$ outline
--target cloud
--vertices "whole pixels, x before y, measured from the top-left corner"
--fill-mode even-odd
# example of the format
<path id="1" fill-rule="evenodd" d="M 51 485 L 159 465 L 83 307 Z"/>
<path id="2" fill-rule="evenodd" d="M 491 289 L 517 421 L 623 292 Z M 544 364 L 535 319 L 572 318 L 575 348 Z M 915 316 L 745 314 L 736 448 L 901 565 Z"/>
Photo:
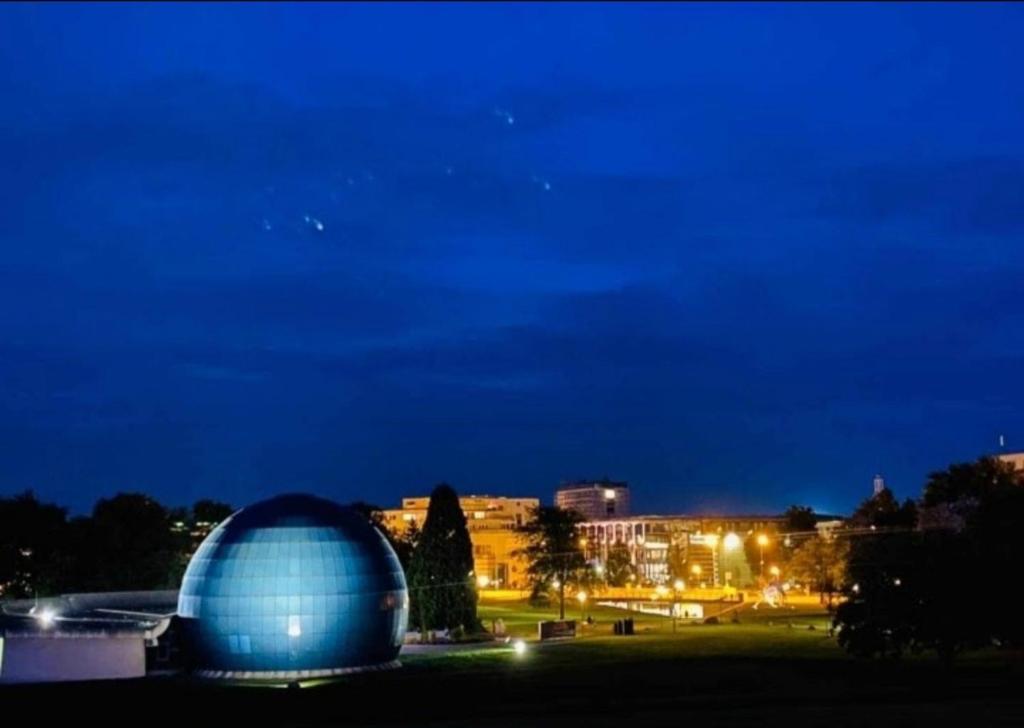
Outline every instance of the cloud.
<path id="1" fill-rule="evenodd" d="M 1024 228 L 1024 157 L 977 157 L 949 161 L 897 162 L 847 170 L 821 181 L 823 192 L 820 210 L 823 214 L 844 216 L 867 222 L 883 222 L 895 220 L 911 220 L 937 231 L 999 235 L 1018 233 Z"/>

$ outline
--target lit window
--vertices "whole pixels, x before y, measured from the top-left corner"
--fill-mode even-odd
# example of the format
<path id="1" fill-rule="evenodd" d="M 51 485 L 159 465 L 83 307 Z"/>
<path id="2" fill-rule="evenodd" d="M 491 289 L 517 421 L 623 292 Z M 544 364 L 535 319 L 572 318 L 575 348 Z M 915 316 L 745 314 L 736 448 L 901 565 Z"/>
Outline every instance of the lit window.
<path id="1" fill-rule="evenodd" d="M 302 635 L 300 617 L 297 615 L 290 615 L 288 619 L 288 633 L 289 637 L 298 637 Z"/>
<path id="2" fill-rule="evenodd" d="M 605 489 L 604 494 L 605 499 L 610 500 L 615 499 L 616 495 L 614 489 Z"/>

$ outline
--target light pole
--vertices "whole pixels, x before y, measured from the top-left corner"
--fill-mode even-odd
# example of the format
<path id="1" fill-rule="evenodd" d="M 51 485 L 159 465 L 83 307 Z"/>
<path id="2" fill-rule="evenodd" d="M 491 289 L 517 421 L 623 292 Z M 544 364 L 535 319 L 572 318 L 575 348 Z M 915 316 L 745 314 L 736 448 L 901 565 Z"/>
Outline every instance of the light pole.
<path id="1" fill-rule="evenodd" d="M 702 570 L 701 565 L 696 563 L 691 566 L 691 572 L 694 576 L 696 581 L 700 584 L 700 578 Z"/>
<path id="2" fill-rule="evenodd" d="M 764 548 L 768 545 L 769 541 L 768 537 L 764 533 L 757 535 L 757 542 L 759 547 L 760 559 L 760 575 L 762 582 L 764 578 Z"/>
<path id="3" fill-rule="evenodd" d="M 684 582 L 680 579 L 676 579 L 673 584 L 673 598 L 672 609 L 673 629 L 673 633 L 676 633 L 677 629 L 678 597 L 678 592 L 682 591 L 684 587 Z"/>
<path id="4" fill-rule="evenodd" d="M 577 594 L 577 599 L 580 603 L 581 615 L 581 623 L 585 620 L 584 616 L 585 604 L 587 599 L 587 595 L 585 591 L 579 591 Z"/>

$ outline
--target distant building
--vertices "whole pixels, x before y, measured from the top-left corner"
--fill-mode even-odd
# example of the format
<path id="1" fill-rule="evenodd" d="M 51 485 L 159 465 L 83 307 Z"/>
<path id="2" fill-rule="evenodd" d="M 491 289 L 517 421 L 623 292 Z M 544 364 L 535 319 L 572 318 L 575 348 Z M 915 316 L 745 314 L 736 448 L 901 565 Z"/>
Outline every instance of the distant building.
<path id="1" fill-rule="evenodd" d="M 884 477 L 880 474 L 876 474 L 873 479 L 873 495 L 876 496 L 880 495 L 886 488 Z"/>
<path id="2" fill-rule="evenodd" d="M 555 506 L 568 510 L 575 510 L 589 520 L 626 517 L 630 515 L 630 500 L 628 483 L 604 480 L 588 480 L 565 483 L 555 492 Z"/>
<path id="3" fill-rule="evenodd" d="M 525 589 L 529 586 L 525 560 L 514 553 L 526 545 L 518 529 L 531 519 L 533 509 L 540 505 L 539 499 L 480 495 L 469 495 L 458 498 L 466 519 L 474 555 L 474 572 L 481 588 Z M 425 496 L 402 498 L 402 508 L 384 510 L 385 526 L 393 533 L 400 535 L 412 525 L 422 528 L 426 519 L 430 498 Z"/>
<path id="4" fill-rule="evenodd" d="M 640 582 L 665 583 L 672 578 L 682 578 L 687 584 L 711 586 L 745 586 L 757 580 L 759 564 L 748 563 L 746 542 L 765 534 L 774 543 L 785 524 L 785 517 L 768 515 L 732 516 L 649 515 L 624 518 L 590 520 L 581 524 L 587 560 L 605 564 L 610 550 L 617 544 L 625 545 Z M 732 543 L 732 535 L 739 539 Z"/>
<path id="5" fill-rule="evenodd" d="M 1014 452 L 1010 453 L 1004 453 L 997 456 L 1001 461 L 1011 464 L 1016 471 L 1024 471 L 1024 452 Z"/>

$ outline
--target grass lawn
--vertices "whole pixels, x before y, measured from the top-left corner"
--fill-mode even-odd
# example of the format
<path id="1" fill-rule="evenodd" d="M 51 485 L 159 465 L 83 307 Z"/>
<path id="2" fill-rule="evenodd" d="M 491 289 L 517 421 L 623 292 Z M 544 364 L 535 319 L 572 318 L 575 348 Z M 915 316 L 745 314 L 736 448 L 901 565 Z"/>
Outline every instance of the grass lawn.
<path id="1" fill-rule="evenodd" d="M 862 663 L 848 658 L 825 633 L 826 615 L 809 609 L 750 611 L 742 611 L 739 624 L 681 626 L 674 634 L 667 618 L 636 615 L 637 636 L 612 637 L 610 622 L 624 614 L 616 610 L 594 609 L 595 625 L 585 637 L 559 643 L 529 643 L 526 655 L 517 655 L 509 648 L 470 648 L 442 655 L 404 656 L 404 669 L 312 684 L 298 690 L 233 688 L 180 679 L 70 686 L 36 686 L 0 692 L 0 705 L 27 704 L 51 717 L 64 710 L 126 724 L 222 725 L 329 726 L 458 726 L 488 728 L 529 728 L 535 726 L 675 726 L 695 721 L 702 726 L 789 725 L 871 726 L 930 725 L 969 721 L 976 725 L 1024 725 L 1024 702 L 1019 694 L 1024 672 L 1019 656 L 991 653 L 969 657 L 947 673 L 932 658 L 915 658 L 896 663 Z M 552 614 L 520 603 L 481 605 L 484 622 L 500 616 L 514 634 L 534 636 L 536 620 Z M 137 703 L 144 712 L 126 708 L 129 701 Z M 568 616 L 579 617 L 577 604 Z"/>

